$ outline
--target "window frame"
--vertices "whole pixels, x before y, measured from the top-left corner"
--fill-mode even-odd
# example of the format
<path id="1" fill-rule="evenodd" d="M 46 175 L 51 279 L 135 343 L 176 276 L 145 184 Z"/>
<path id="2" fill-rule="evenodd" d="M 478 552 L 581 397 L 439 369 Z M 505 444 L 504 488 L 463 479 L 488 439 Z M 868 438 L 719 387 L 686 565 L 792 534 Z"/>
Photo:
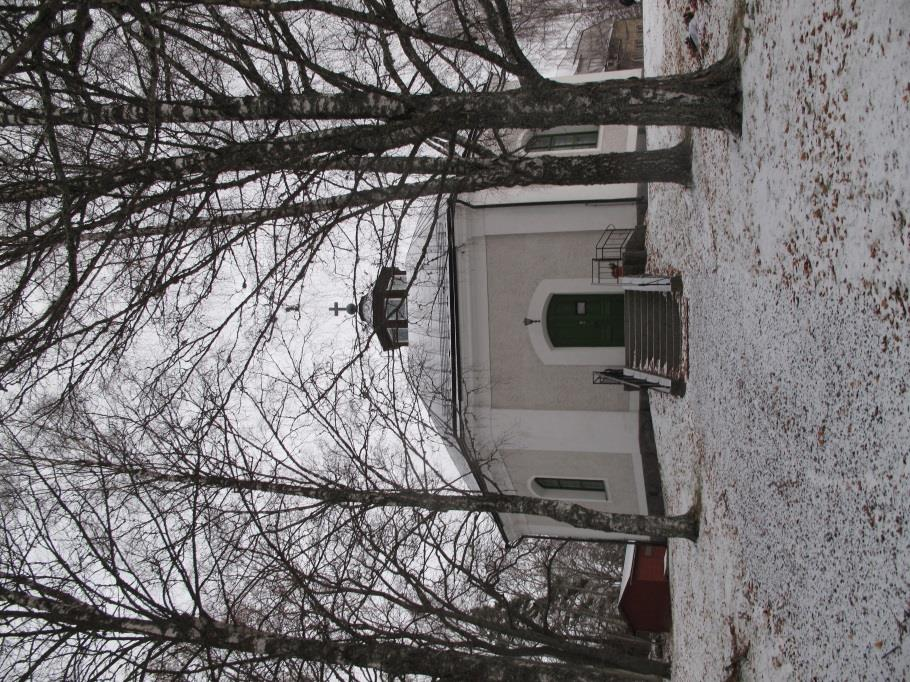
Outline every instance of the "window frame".
<path id="1" fill-rule="evenodd" d="M 525 152 L 537 154 L 570 152 L 571 151 L 586 151 L 597 150 L 600 145 L 600 126 L 578 130 L 561 131 L 555 128 L 552 132 L 542 131 L 531 135 L 523 145 Z M 572 142 L 570 138 L 579 138 L 584 136 L 588 138 L 589 142 Z M 557 141 L 570 139 L 570 144 L 556 145 Z M 534 145 L 535 141 L 543 141 L 547 141 L 546 145 Z"/>
<path id="2" fill-rule="evenodd" d="M 610 502 L 609 491 L 606 479 L 600 478 L 553 476 L 535 476 L 529 481 L 529 486 L 536 496 L 549 499 L 575 500 L 597 502 Z"/>

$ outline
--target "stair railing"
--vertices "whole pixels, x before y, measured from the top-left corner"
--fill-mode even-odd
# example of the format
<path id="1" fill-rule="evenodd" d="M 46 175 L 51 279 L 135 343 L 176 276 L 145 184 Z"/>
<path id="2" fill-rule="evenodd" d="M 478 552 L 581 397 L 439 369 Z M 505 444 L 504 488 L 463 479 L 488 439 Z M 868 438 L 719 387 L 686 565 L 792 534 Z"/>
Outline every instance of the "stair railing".
<path id="1" fill-rule="evenodd" d="M 618 229 L 612 224 L 607 226 L 595 245 L 595 256 L 592 260 L 592 284 L 601 284 L 608 277 L 616 282 L 622 276 L 622 267 L 624 250 L 633 229 Z"/>

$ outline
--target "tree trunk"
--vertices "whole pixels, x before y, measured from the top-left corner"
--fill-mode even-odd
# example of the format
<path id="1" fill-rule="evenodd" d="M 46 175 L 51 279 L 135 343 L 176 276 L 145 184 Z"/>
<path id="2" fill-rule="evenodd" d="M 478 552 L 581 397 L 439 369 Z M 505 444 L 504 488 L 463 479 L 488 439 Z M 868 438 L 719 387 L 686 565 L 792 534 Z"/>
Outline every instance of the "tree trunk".
<path id="1" fill-rule="evenodd" d="M 605 183 L 671 182 L 686 184 L 691 180 L 689 147 L 678 146 L 668 150 L 587 155 L 574 157 L 533 156 L 481 159 L 399 156 L 374 157 L 347 153 L 317 157 L 310 157 L 312 146 L 307 141 L 300 145 L 288 140 L 246 144 L 206 153 L 154 160 L 108 174 L 67 177 L 64 185 L 49 179 L 0 186 L 0 203 L 33 200 L 68 193 L 86 200 L 128 185 L 185 179 L 186 174 L 199 174 L 209 178 L 230 171 L 321 171 L 332 170 L 400 174 L 463 176 L 474 189 L 487 188 L 493 175 L 501 176 L 504 187 L 525 184 L 523 177 L 535 183 L 563 185 Z"/>
<path id="2" fill-rule="evenodd" d="M 518 495 L 486 494 L 459 495 L 409 490 L 360 490 L 344 487 L 300 485 L 271 480 L 193 473 L 168 473 L 141 466 L 119 464 L 95 460 L 45 460 L 47 464 L 100 470 L 130 476 L 149 483 L 162 482 L 236 491 L 260 491 L 286 496 L 302 497 L 321 501 L 331 505 L 354 505 L 366 508 L 381 507 L 419 508 L 441 512 L 453 511 L 526 514 L 544 516 L 577 528 L 650 537 L 654 539 L 681 538 L 696 541 L 698 534 L 697 510 L 676 516 L 656 516 L 603 512 L 569 502 Z"/>
<path id="3" fill-rule="evenodd" d="M 575 680 L 597 682 L 630 678 L 622 672 L 659 676 L 669 675 L 667 663 L 632 657 L 618 670 L 605 670 L 588 666 L 546 663 L 515 658 L 465 653 L 448 649 L 430 650 L 387 642 L 319 640 L 281 635 L 229 623 L 179 614 L 154 620 L 114 616 L 55 589 L 36 586 L 40 591 L 53 597 L 39 596 L 0 585 L 0 599 L 19 608 L 19 617 L 37 618 L 49 623 L 72 627 L 81 633 L 125 633 L 150 641 L 168 641 L 279 658 L 291 658 L 376 669 L 396 675 L 421 674 L 443 679 L 514 682 Z"/>
<path id="4" fill-rule="evenodd" d="M 557 500 L 515 495 L 486 494 L 482 495 L 454 495 L 412 491 L 362 491 L 344 488 L 322 488 L 216 476 L 175 476 L 171 479 L 163 475 L 166 480 L 204 486 L 240 490 L 257 490 L 316 499 L 335 505 L 352 504 L 367 507 L 412 507 L 442 512 L 453 511 L 525 514 L 544 516 L 577 528 L 663 539 L 673 537 L 696 541 L 698 533 L 698 520 L 694 511 L 678 516 L 654 516 L 603 512 L 576 504 Z"/>
<path id="5" fill-rule="evenodd" d="M 440 95 L 404 95 L 397 97 L 372 93 L 355 93 L 234 97 L 216 101 L 157 102 L 152 110 L 146 101 L 50 110 L 49 117 L 52 123 L 78 125 L 126 125 L 155 123 L 300 119 L 323 120 L 361 119 L 422 122 L 434 129 L 505 128 L 546 128 L 555 126 L 591 124 L 672 125 L 713 128 L 739 132 L 739 59 L 732 54 L 712 66 L 693 73 L 667 77 L 616 79 L 589 83 L 566 84 L 543 80 L 522 88 L 498 92 L 460 93 Z M 48 118 L 43 110 L 7 110 L 0 112 L 0 126 L 44 125 Z"/>
<path id="6" fill-rule="evenodd" d="M 651 182 L 669 182 L 687 184 L 691 176 L 691 144 L 686 141 L 668 149 L 566 157 L 546 156 L 461 160 L 388 157 L 373 159 L 339 159 L 326 165 L 400 173 L 441 173 L 463 170 L 469 174 L 449 177 L 435 175 L 423 182 L 405 183 L 335 195 L 319 199 L 221 215 L 212 218 L 110 231 L 102 230 L 100 225 L 86 224 L 79 235 L 82 242 L 101 242 L 176 234 L 181 231 L 222 230 L 326 212 L 376 206 L 395 201 L 403 201 L 440 194 L 460 193 L 495 188 L 535 185 L 578 185 Z M 58 230 L 58 234 L 46 233 L 21 237 L 15 235 L 0 239 L 2 248 L 27 251 L 31 245 L 42 248 L 64 243 L 66 233 Z M 301 162 L 306 168 L 312 162 Z"/>
<path id="7" fill-rule="evenodd" d="M 264 141 L 243 142 L 185 155 L 157 158 L 126 164 L 108 172 L 66 177 L 66 187 L 53 180 L 50 172 L 42 179 L 11 183 L 0 186 L 0 203 L 35 200 L 58 195 L 65 191 L 83 198 L 93 198 L 128 185 L 181 180 L 195 174 L 210 176 L 233 171 L 278 171 L 317 166 L 316 160 L 308 158 L 321 154 L 348 156 L 376 154 L 431 138 L 434 132 L 424 127 L 407 124 L 345 126 Z"/>

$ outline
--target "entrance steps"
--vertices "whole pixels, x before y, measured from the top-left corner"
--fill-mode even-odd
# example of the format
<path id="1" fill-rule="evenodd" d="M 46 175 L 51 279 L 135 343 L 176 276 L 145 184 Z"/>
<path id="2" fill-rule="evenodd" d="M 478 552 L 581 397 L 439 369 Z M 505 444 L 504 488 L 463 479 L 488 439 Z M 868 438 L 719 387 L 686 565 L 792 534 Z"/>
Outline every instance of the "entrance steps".
<path id="1" fill-rule="evenodd" d="M 625 367 L 631 370 L 677 381 L 685 378 L 686 360 L 683 345 L 682 322 L 679 295 L 671 291 L 640 291 L 626 290 L 624 299 Z"/>
<path id="2" fill-rule="evenodd" d="M 625 359 L 623 368 L 610 368 L 594 373 L 594 383 L 617 383 L 625 385 L 629 389 L 654 389 L 666 391 L 681 397 L 685 392 L 685 382 L 688 370 L 687 327 L 687 310 L 680 279 L 645 275 L 622 277 L 621 284 L 624 290 L 624 337 Z"/>

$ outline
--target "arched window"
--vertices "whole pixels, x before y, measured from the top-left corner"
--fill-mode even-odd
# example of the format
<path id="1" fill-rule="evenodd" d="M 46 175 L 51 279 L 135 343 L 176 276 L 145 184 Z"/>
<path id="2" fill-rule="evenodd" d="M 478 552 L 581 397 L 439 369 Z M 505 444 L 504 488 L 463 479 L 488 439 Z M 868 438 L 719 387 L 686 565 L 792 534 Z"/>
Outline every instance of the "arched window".
<path id="1" fill-rule="evenodd" d="M 608 500 L 606 481 L 602 479 L 585 479 L 579 478 L 545 477 L 534 477 L 531 485 L 532 491 L 540 497 L 551 499 L 572 499 L 594 501 L 604 501 Z"/>
<path id="2" fill-rule="evenodd" d="M 552 347 L 615 347 L 624 345 L 624 298 L 622 294 L 556 294 L 549 299 L 546 315 L 546 329 Z"/>

